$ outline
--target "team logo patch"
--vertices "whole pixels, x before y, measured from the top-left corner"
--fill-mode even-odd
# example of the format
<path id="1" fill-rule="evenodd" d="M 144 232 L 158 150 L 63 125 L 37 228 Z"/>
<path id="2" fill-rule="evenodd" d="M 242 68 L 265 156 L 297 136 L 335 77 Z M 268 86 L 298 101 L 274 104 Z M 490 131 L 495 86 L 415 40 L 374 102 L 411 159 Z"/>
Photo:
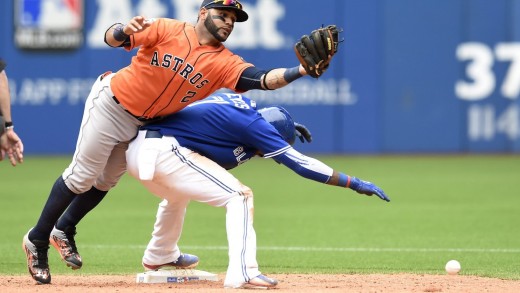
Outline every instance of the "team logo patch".
<path id="1" fill-rule="evenodd" d="M 84 0 L 15 0 L 14 18 L 15 34 L 15 43 L 18 47 L 26 49 L 72 49 L 80 47 L 83 41 L 84 13 Z"/>

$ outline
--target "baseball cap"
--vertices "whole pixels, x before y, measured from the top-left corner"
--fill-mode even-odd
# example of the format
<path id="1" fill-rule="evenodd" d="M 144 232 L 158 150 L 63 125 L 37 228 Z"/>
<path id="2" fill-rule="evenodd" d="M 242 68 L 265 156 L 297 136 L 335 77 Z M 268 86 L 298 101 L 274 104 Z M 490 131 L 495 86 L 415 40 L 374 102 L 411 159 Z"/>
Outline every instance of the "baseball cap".
<path id="1" fill-rule="evenodd" d="M 204 8 L 209 9 L 213 8 L 222 9 L 231 9 L 235 11 L 237 16 L 237 22 L 243 22 L 247 20 L 248 18 L 248 14 L 243 10 L 243 6 L 242 5 L 239 1 L 235 0 L 204 0 L 202 3 L 200 8 Z"/>

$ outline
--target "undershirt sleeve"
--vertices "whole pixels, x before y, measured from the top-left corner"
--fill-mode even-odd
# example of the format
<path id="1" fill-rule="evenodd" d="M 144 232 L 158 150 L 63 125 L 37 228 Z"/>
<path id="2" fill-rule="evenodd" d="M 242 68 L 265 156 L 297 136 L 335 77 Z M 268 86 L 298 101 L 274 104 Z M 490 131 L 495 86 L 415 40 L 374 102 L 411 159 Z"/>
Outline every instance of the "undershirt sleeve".
<path id="1" fill-rule="evenodd" d="M 254 67 L 249 67 L 245 69 L 240 77 L 236 87 L 238 90 L 245 91 L 255 89 L 264 90 L 261 86 L 261 79 L 260 81 L 261 76 L 267 72 L 266 70 L 263 70 L 253 66 Z"/>

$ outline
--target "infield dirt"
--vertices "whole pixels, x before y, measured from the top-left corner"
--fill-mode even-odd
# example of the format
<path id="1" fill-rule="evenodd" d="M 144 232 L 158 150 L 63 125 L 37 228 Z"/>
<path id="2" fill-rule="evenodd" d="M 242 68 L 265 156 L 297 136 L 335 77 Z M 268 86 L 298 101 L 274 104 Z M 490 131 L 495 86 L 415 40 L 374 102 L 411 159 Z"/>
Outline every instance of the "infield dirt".
<path id="1" fill-rule="evenodd" d="M 362 275 L 347 274 L 333 275 L 281 274 L 268 276 L 278 279 L 280 283 L 277 288 L 269 291 L 276 292 L 314 293 L 321 292 L 382 292 L 386 293 L 409 292 L 436 292 L 471 293 L 475 292 L 498 293 L 507 293 L 520 292 L 520 281 L 514 280 L 508 280 L 458 275 L 453 276 L 445 275 L 382 274 Z M 53 275 L 52 285 L 38 285 L 28 276 L 0 276 L 0 292 L 51 292 L 55 293 L 62 292 L 84 293 L 89 292 L 116 292 L 120 293 L 133 292 L 189 292 L 240 292 L 241 290 L 223 289 L 223 275 L 219 275 L 220 281 L 216 282 L 203 281 L 169 284 L 136 284 L 134 275 L 82 275 L 78 276 L 64 275 Z"/>

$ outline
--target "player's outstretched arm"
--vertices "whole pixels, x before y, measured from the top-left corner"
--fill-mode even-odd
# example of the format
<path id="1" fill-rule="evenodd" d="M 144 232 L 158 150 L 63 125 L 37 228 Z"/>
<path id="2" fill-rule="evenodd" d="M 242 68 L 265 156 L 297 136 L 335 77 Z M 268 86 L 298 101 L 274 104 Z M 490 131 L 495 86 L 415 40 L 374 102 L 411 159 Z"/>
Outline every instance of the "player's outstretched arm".
<path id="1" fill-rule="evenodd" d="M 300 65 L 292 68 L 279 68 L 273 69 L 267 72 L 260 78 L 262 81 L 262 90 L 273 90 L 278 89 L 287 85 L 297 79 L 307 74 L 304 68 Z"/>
<path id="2" fill-rule="evenodd" d="M 323 183 L 351 189 L 358 193 L 370 196 L 375 195 L 389 203 L 390 199 L 381 188 L 370 182 L 359 179 L 334 170 L 324 163 L 314 158 L 304 155 L 292 148 L 291 148 L 284 153 L 275 157 L 275 160 L 289 168 L 301 176 L 305 178 Z"/>
<path id="3" fill-rule="evenodd" d="M 327 184 L 341 186 L 349 188 L 357 192 L 357 193 L 366 195 L 370 196 L 375 195 L 379 197 L 379 198 L 388 202 L 390 201 L 390 199 L 381 188 L 370 182 L 362 180 L 358 178 L 351 176 L 335 171 L 334 171 Z"/>
<path id="4" fill-rule="evenodd" d="M 134 34 L 142 31 L 146 29 L 150 26 L 152 22 L 148 20 L 143 16 L 134 16 L 129 22 L 125 24 L 117 23 L 109 27 L 105 33 L 105 43 L 112 47 L 119 47 L 129 40 L 129 37 Z"/>

